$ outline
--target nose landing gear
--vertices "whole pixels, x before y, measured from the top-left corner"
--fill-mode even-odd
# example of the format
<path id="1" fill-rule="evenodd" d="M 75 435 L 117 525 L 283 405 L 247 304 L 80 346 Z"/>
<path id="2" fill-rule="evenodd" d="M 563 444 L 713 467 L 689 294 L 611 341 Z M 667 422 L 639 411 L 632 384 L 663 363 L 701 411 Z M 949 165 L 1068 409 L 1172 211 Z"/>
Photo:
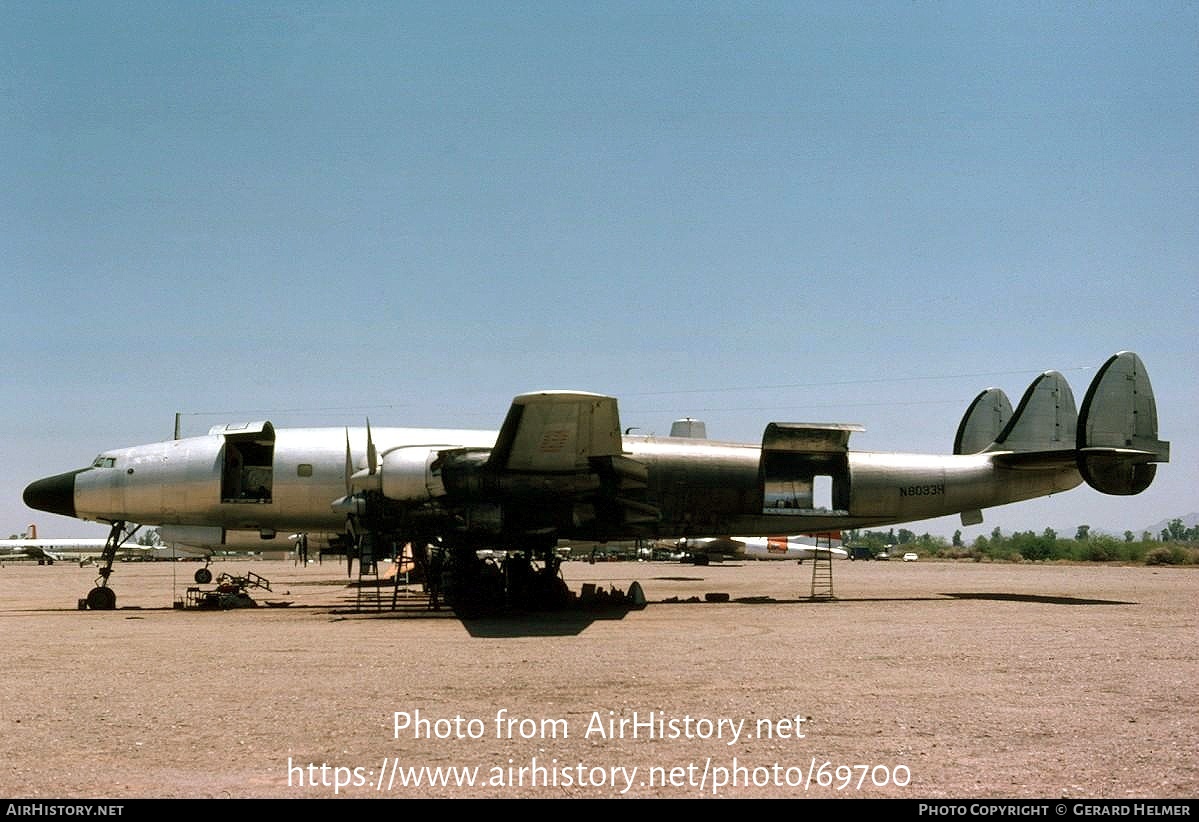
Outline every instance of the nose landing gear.
<path id="1" fill-rule="evenodd" d="M 118 550 L 126 544 L 142 526 L 138 525 L 127 531 L 125 521 L 114 521 L 111 526 L 101 557 L 102 566 L 98 571 L 96 586 L 89 591 L 86 597 L 78 601 L 79 610 L 114 610 L 116 606 L 116 594 L 107 584 L 113 570 L 112 566 Z"/>

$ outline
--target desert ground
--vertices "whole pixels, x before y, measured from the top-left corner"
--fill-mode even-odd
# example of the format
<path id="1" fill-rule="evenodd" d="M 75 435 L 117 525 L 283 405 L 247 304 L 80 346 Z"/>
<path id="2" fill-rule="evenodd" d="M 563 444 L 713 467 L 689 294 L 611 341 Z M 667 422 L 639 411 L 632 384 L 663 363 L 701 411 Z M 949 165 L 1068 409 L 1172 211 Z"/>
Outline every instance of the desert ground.
<path id="1" fill-rule="evenodd" d="M 669 563 L 564 563 L 563 575 L 574 592 L 589 583 L 625 591 L 637 580 L 648 599 L 644 608 L 469 620 L 428 610 L 418 591 L 401 595 L 399 611 L 365 611 L 342 566 L 329 561 L 304 567 L 291 561 L 221 562 L 212 571 L 262 576 L 272 588 L 248 591 L 260 607 L 225 610 L 178 609 L 197 566 L 189 563 L 118 563 L 111 579 L 119 609 L 105 612 L 77 610 L 96 576 L 95 567 L 9 563 L 0 568 L 0 628 L 5 648 L 0 683 L 0 795 L 11 798 L 539 797 L 1192 798 L 1199 796 L 1199 569 L 955 562 L 835 562 L 833 601 L 810 601 L 810 563 L 725 563 L 702 567 Z"/>

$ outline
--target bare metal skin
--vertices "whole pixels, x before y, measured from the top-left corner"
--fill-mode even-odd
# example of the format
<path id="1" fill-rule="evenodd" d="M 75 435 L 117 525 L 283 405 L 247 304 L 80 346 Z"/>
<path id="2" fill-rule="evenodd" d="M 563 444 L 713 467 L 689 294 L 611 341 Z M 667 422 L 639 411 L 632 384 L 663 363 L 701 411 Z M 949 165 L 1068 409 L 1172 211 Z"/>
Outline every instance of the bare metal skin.
<path id="1" fill-rule="evenodd" d="M 1091 383 L 1080 412 L 1061 373 L 1046 371 L 1031 384 L 1015 410 L 999 389 L 984 390 L 968 409 L 955 438 L 955 453 L 943 455 L 856 452 L 847 443 L 856 426 L 770 423 L 760 443 L 717 442 L 690 436 L 623 436 L 615 398 L 578 392 L 544 392 L 517 396 L 499 431 L 386 428 L 276 428 L 269 422 L 214 427 L 207 435 L 104 451 L 90 467 L 32 482 L 24 493 L 29 507 L 115 525 L 154 525 L 179 543 L 206 547 L 262 549 L 261 539 L 292 532 L 430 544 L 540 550 L 560 539 L 601 540 L 796 534 L 889 525 L 958 513 L 966 524 L 982 522 L 982 509 L 1070 490 L 1084 481 L 1104 494 L 1137 494 L 1151 484 L 1157 463 L 1169 462 L 1169 444 L 1158 439 L 1156 406 L 1147 373 L 1137 355 L 1124 351 L 1110 358 Z"/>

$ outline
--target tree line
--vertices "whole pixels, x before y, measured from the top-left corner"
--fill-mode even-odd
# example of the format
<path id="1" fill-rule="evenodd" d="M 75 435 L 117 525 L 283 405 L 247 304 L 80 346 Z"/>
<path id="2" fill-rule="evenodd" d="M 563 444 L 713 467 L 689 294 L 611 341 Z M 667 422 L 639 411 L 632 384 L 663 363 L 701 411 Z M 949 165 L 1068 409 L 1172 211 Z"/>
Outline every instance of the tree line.
<path id="1" fill-rule="evenodd" d="M 1079 525 L 1072 539 L 1061 537 L 1053 528 L 1046 528 L 1039 534 L 1031 530 L 1004 534 L 998 526 L 988 536 L 980 535 L 967 545 L 963 540 L 958 529 L 950 540 L 926 533 L 919 535 L 905 528 L 886 530 L 851 530 L 843 533 L 843 543 L 848 546 L 868 546 L 873 553 L 892 548 L 934 558 L 1003 561 L 1058 561 L 1142 563 L 1152 565 L 1199 565 L 1199 526 L 1187 527 L 1179 517 L 1155 535 L 1145 530 L 1140 535 L 1125 530 L 1123 538 L 1103 533 L 1092 533 L 1090 525 Z"/>

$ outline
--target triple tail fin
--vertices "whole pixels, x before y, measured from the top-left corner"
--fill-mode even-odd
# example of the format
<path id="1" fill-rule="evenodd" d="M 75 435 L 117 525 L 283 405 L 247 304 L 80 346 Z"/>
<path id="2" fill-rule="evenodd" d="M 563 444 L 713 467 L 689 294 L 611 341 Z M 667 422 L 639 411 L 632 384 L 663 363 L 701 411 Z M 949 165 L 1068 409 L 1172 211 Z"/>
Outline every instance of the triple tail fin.
<path id="1" fill-rule="evenodd" d="M 1145 366 L 1136 354 L 1128 350 L 1111 356 L 1092 380 L 1079 412 L 1069 385 L 1060 372 L 1045 371 L 1028 387 L 1014 413 L 1004 393 L 995 387 L 985 390 L 971 403 L 958 428 L 954 446 L 954 454 L 993 453 L 995 459 L 1013 468 L 1046 468 L 1074 464 L 1084 480 L 1096 490 L 1113 495 L 1133 495 L 1145 490 L 1153 482 L 1157 463 L 1169 462 L 1169 443 L 1158 439 L 1158 423 L 1155 399 Z"/>

